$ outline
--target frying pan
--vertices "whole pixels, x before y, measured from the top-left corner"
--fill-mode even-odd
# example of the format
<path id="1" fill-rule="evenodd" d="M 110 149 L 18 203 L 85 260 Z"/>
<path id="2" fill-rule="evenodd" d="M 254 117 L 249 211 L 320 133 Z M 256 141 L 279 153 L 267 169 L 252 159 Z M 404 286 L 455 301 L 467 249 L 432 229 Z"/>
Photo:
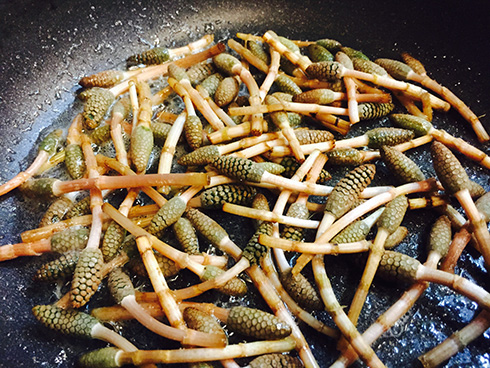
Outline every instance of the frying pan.
<path id="1" fill-rule="evenodd" d="M 0 1 L 0 180 L 4 182 L 29 165 L 36 153 L 36 145 L 49 127 L 67 126 L 80 107 L 75 97 L 79 77 L 102 70 L 121 67 L 128 55 L 148 49 L 150 45 L 180 46 L 207 33 L 214 33 L 217 40 L 228 38 L 238 31 L 261 34 L 270 28 L 281 35 L 296 39 L 334 38 L 373 57 L 398 58 L 401 51 L 407 51 L 423 61 L 432 76 L 455 92 L 480 116 L 490 111 L 490 104 L 487 94 L 490 86 L 487 65 L 490 47 L 487 7 L 484 1 L 461 2 L 451 1 L 355 1 L 349 0 L 309 1 L 263 0 L 259 2 L 201 1 L 194 3 L 186 1 L 37 1 Z M 56 285 L 35 285 L 31 279 L 35 271 L 50 256 L 32 259 L 18 259 L 0 264 L 0 367 L 72 367 L 81 353 L 105 346 L 101 341 L 86 341 L 57 334 L 42 327 L 31 314 L 32 305 L 55 302 Z M 390 367 L 417 366 L 416 357 L 431 348 L 472 319 L 479 310 L 475 304 L 443 288 L 431 286 L 409 314 L 390 332 L 373 344 L 381 359 Z M 0 244 L 20 242 L 19 232 L 36 227 L 45 204 L 26 200 L 15 190 L 0 199 Z M 423 247 L 431 221 L 437 217 L 434 212 L 426 210 L 409 214 L 404 222 L 414 233 L 400 245 L 400 251 L 423 258 L 425 254 Z M 349 304 L 361 272 L 340 259 L 327 258 L 328 271 L 341 304 Z M 375 285 L 360 323 L 361 330 L 401 294 L 404 288 L 380 282 Z M 490 367 L 489 345 L 490 336 L 488 332 L 447 363 L 447 367 Z M 327 366 L 336 359 L 335 342 L 303 326 L 304 332 L 321 367 Z M 478 255 L 470 250 L 462 255 L 459 271 L 489 290 L 488 276 Z M 462 118 L 451 112 L 435 116 L 434 125 L 477 144 L 473 133 Z M 125 335 L 141 348 L 177 347 L 153 336 L 147 337 L 137 324 L 127 323 L 123 329 Z M 251 228 L 235 219 L 222 222 L 238 243 L 243 244 L 250 235 Z M 488 190 L 490 183 L 486 172 L 467 160 L 462 159 L 471 177 Z M 434 175 L 426 149 L 418 149 L 409 155 L 418 162 L 429 176 Z M 369 125 L 360 124 L 349 135 L 355 135 L 367 129 Z M 92 305 L 109 305 L 105 299 L 96 299 Z M 321 311 L 317 316 L 328 323 L 329 317 Z M 382 165 L 377 164 L 381 176 L 388 175 Z M 252 306 L 256 296 L 253 292 L 248 301 Z M 489 129 L 488 116 L 481 120 Z M 226 300 L 218 297 L 217 305 Z M 388 124 L 383 120 L 375 124 Z"/>

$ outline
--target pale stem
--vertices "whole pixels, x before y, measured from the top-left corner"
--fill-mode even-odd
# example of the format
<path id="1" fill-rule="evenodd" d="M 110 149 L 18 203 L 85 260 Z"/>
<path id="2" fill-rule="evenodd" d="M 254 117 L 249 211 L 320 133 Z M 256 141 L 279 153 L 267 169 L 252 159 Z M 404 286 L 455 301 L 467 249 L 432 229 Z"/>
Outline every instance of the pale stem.
<path id="1" fill-rule="evenodd" d="M 203 99 L 208 103 L 211 108 L 219 118 L 225 125 L 229 127 L 234 126 L 236 126 L 236 124 L 226 112 L 214 102 L 214 101 L 209 95 L 207 91 L 200 84 L 195 87 Z"/>
<path id="2" fill-rule="evenodd" d="M 168 67 L 172 62 L 183 68 L 187 68 L 195 64 L 206 60 L 220 53 L 224 52 L 226 47 L 222 42 L 217 44 L 201 52 L 195 54 L 189 55 L 185 57 L 174 61 L 170 61 L 159 65 L 150 66 L 132 71 L 128 73 L 128 77 L 133 77 L 138 81 L 144 81 L 160 77 L 168 73 Z M 129 85 L 127 80 L 126 80 L 108 90 L 116 97 L 128 91 Z"/>
<path id="3" fill-rule="evenodd" d="M 320 291 L 321 296 L 327 310 L 345 338 L 350 343 L 361 358 L 369 367 L 385 367 L 385 365 L 381 362 L 372 349 L 369 344 L 366 343 L 345 313 L 335 296 L 331 283 L 326 273 L 323 256 L 318 255 L 313 258 L 312 266 L 315 278 Z"/>
<path id="4" fill-rule="evenodd" d="M 40 150 L 36 158 L 29 167 L 26 171 L 18 173 L 16 176 L 0 186 L 0 196 L 5 194 L 16 188 L 38 173 L 42 165 L 47 162 L 49 158 L 49 154 L 44 150 Z"/>
<path id="5" fill-rule="evenodd" d="M 224 212 L 237 215 L 244 217 L 256 219 L 271 222 L 275 222 L 287 225 L 300 227 L 305 228 L 314 229 L 318 227 L 319 221 L 302 219 L 284 215 L 279 215 L 274 212 L 256 209 L 244 206 L 237 205 L 230 203 L 224 203 L 222 209 Z"/>
<path id="6" fill-rule="evenodd" d="M 230 345 L 224 348 L 194 348 L 171 350 L 153 350 L 149 351 L 139 350 L 135 352 L 119 352 L 116 356 L 116 364 L 120 366 L 128 364 L 140 365 L 144 363 L 189 363 L 222 360 L 259 355 L 278 352 L 279 353 L 292 350 L 295 346 L 295 341 L 290 337 L 280 340 L 263 341 Z"/>
<path id="7" fill-rule="evenodd" d="M 182 133 L 183 129 L 186 119 L 186 113 L 182 112 L 171 127 L 164 144 L 162 148 L 158 169 L 158 174 L 166 174 L 170 173 L 173 159 L 178 141 Z M 189 99 L 188 95 L 184 95 L 184 101 L 186 101 L 186 109 L 188 105 L 193 106 Z M 170 189 L 167 185 L 159 189 L 164 193 L 168 193 Z M 192 114 L 194 111 L 192 107 L 191 111 L 187 110 L 187 114 Z"/>
<path id="8" fill-rule="evenodd" d="M 150 242 L 148 238 L 144 236 L 136 237 L 136 242 L 142 259 L 154 289 L 158 296 L 160 304 L 170 324 L 174 327 L 181 329 L 187 329 L 181 312 L 176 301 L 173 297 L 159 266 L 154 253 Z"/>
<path id="9" fill-rule="evenodd" d="M 236 52 L 249 63 L 265 74 L 269 73 L 270 71 L 269 67 L 262 60 L 258 58 L 249 50 L 233 39 L 229 39 L 227 44 L 230 48 Z"/>
<path id="10" fill-rule="evenodd" d="M 330 240 L 348 225 L 363 215 L 381 206 L 397 197 L 397 196 L 411 193 L 432 191 L 437 188 L 437 183 L 433 178 L 420 182 L 405 184 L 396 188 L 392 188 L 371 198 L 347 213 L 335 222 L 322 234 L 314 241 L 325 243 Z M 313 256 L 304 254 L 297 259 L 296 265 L 293 267 L 292 274 L 298 274 L 307 265 Z"/>
<path id="11" fill-rule="evenodd" d="M 168 326 L 154 318 L 143 308 L 137 303 L 134 295 L 128 295 L 121 302 L 121 306 L 128 310 L 134 318 L 138 320 L 141 324 L 153 332 L 166 338 L 177 341 L 187 345 L 195 345 L 209 347 L 226 346 L 226 341 L 224 337 L 217 334 L 210 334 L 188 329 L 179 329 Z"/>
<path id="12" fill-rule="evenodd" d="M 269 69 L 268 67 L 267 75 L 262 84 L 259 90 L 259 94 L 261 101 L 265 101 L 264 100 L 277 76 L 279 71 L 280 59 L 280 55 L 276 50 L 271 50 L 271 63 Z"/>
<path id="13" fill-rule="evenodd" d="M 480 213 L 476 207 L 472 199 L 468 189 L 463 189 L 454 194 L 457 199 L 463 208 L 470 222 L 473 227 L 473 232 L 479 245 L 479 251 L 483 256 L 486 264 L 490 267 L 490 234 L 488 230 L 486 222 L 483 219 Z"/>

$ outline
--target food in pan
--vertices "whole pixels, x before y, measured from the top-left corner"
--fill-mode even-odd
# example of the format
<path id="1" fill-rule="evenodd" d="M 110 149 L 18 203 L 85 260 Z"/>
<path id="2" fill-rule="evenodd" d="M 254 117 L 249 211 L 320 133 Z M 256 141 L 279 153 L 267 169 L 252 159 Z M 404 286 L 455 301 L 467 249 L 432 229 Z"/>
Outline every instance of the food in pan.
<path id="1" fill-rule="evenodd" d="M 481 286 L 452 272 L 460 254 L 469 242 L 490 266 L 490 236 L 486 223 L 490 215 L 486 190 L 470 179 L 453 150 L 489 169 L 490 158 L 478 148 L 431 125 L 433 116 L 455 108 L 469 123 L 481 143 L 490 139 L 476 115 L 452 92 L 429 77 L 422 64 L 411 55 L 403 54 L 402 60 L 374 59 L 335 40 L 293 41 L 269 31 L 262 36 L 237 33 L 237 40 L 214 44 L 210 35 L 177 49 L 156 48 L 127 58 L 128 71 L 105 71 L 81 78 L 83 108 L 65 132 L 57 130 L 44 137 L 33 165 L 0 187 L 1 195 L 19 187 L 20 194 L 52 202 L 38 228 L 21 233 L 22 243 L 0 246 L 0 261 L 52 252 L 60 256 L 37 271 L 34 282 L 71 278 L 68 292 L 54 304 L 33 306 L 33 314 L 44 325 L 62 333 L 107 341 L 114 346 L 87 353 L 78 360 L 83 367 L 114 367 L 130 364 L 149 366 L 160 363 L 221 364 L 226 367 L 238 367 L 234 359 L 261 355 L 248 366 L 318 367 L 298 320 L 337 342 L 340 357 L 331 366 L 344 368 L 358 359 L 373 367 L 385 366 L 370 345 L 410 309 L 431 282 L 448 287 L 477 303 L 483 310 L 473 322 L 451 338 L 419 358 L 427 368 L 441 363 L 490 326 L 490 294 Z M 427 260 L 424 264 L 393 249 L 407 235 L 402 223 L 406 212 L 431 205 L 442 214 L 432 226 Z M 365 254 L 352 260 L 365 267 L 350 307 L 344 310 L 337 299 L 323 257 L 341 254 Z M 361 333 L 356 327 L 376 275 L 408 285 L 402 298 Z M 102 323 L 134 318 L 154 333 L 182 343 L 184 349 L 151 351 L 138 350 L 138 341 L 131 342 Z M 241 305 L 224 308 L 199 301 L 199 295 L 219 292 L 234 301 L 248 293 L 254 287 L 270 309 L 266 311 Z M 236 244 L 233 237 L 214 217 L 218 211 L 252 219 L 255 227 L 246 244 Z M 408 156 L 410 149 L 430 144 L 435 176 L 428 178 Z M 116 305 L 92 309 L 90 300 L 106 282 Z M 391 122 L 393 126 L 379 126 L 354 137 L 344 138 L 353 126 L 375 119 Z M 166 280 L 185 269 L 195 275 L 186 287 L 172 290 Z M 375 162 L 383 162 L 393 179 L 379 184 Z M 135 278 L 144 279 L 153 292 L 140 292 L 132 285 Z M 50 174 L 52 167 L 65 165 L 67 175 L 59 179 Z M 321 321 L 314 313 L 325 309 L 333 320 Z M 462 216 L 447 198 L 454 195 L 464 212 Z"/>

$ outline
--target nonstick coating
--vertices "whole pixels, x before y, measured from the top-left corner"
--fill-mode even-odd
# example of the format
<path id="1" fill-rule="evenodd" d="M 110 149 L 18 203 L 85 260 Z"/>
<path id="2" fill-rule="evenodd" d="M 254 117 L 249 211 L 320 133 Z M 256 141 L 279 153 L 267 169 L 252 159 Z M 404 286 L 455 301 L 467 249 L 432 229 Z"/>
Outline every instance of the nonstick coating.
<path id="1" fill-rule="evenodd" d="M 195 3 L 184 1 L 20 1 L 0 1 L 0 182 L 4 182 L 29 165 L 35 155 L 35 145 L 48 126 L 67 126 L 80 107 L 75 97 L 79 77 L 106 69 L 120 67 L 127 56 L 155 44 L 179 46 L 206 33 L 214 33 L 217 39 L 225 39 L 237 32 L 262 33 L 269 29 L 294 39 L 334 38 L 373 57 L 399 58 L 400 52 L 407 51 L 424 62 L 430 75 L 456 92 L 482 119 L 488 130 L 490 105 L 487 94 L 490 86 L 488 69 L 489 43 L 488 12 L 484 1 L 460 2 L 448 1 L 286 1 L 264 0 L 257 2 L 200 1 Z M 63 336 L 45 329 L 32 317 L 31 306 L 55 302 L 55 285 L 36 285 L 31 280 L 36 268 L 49 257 L 18 259 L 0 264 L 0 367 L 73 367 L 79 354 L 106 344 Z M 374 346 L 381 359 L 390 367 L 417 366 L 416 357 L 470 321 L 479 310 L 475 304 L 443 288 L 431 286 L 407 317 Z M 36 227 L 45 205 L 25 199 L 16 190 L 0 199 L 0 244 L 20 242 L 19 232 Z M 401 251 L 425 258 L 423 247 L 431 221 L 437 217 L 433 211 L 422 211 L 410 214 L 405 221 L 407 226 L 423 235 L 412 235 L 401 245 Z M 327 258 L 327 266 L 341 304 L 349 303 L 360 275 L 358 266 L 346 274 L 346 263 Z M 489 367 L 490 362 L 488 351 L 490 336 L 488 332 L 447 363 L 448 367 Z M 379 282 L 366 308 L 367 316 L 361 320 L 361 329 L 399 296 L 402 290 Z M 335 344 L 329 339 L 303 326 L 304 331 L 321 366 L 325 367 L 336 359 Z M 475 143 L 474 134 L 455 112 L 437 114 L 433 124 Z M 463 253 L 463 275 L 476 280 L 488 290 L 490 286 L 481 262 L 472 251 Z M 166 345 L 159 337 L 141 337 L 143 329 L 134 324 L 129 324 L 123 331 L 138 347 L 154 349 Z M 472 178 L 488 190 L 490 183 L 485 171 L 463 159 Z M 228 220 L 224 225 L 241 245 L 250 235 L 249 231 L 243 231 L 239 222 Z M 425 149 L 418 149 L 411 155 L 429 175 L 434 175 Z M 350 135 L 365 131 L 368 126 L 360 124 Z M 109 305 L 107 300 L 95 300 L 99 305 Z M 380 175 L 386 175 L 386 170 L 378 164 Z M 319 313 L 319 318 L 329 321 L 325 313 Z"/>

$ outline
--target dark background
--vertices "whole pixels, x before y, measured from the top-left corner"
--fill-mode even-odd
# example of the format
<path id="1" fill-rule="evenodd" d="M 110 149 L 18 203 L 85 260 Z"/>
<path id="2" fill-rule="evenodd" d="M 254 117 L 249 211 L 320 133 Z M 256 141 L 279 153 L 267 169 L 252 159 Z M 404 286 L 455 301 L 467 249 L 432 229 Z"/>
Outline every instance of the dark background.
<path id="1" fill-rule="evenodd" d="M 75 98 L 79 77 L 110 68 L 121 67 L 127 55 L 145 50 L 151 45 L 180 46 L 207 33 L 215 33 L 217 40 L 231 37 L 236 31 L 260 33 L 272 28 L 278 34 L 297 39 L 335 38 L 344 44 L 361 50 L 369 56 L 398 58 L 401 51 L 408 51 L 423 61 L 430 75 L 451 89 L 468 104 L 488 128 L 490 105 L 487 95 L 489 87 L 488 59 L 490 47 L 487 4 L 483 1 L 456 2 L 452 1 L 284 1 L 266 0 L 258 2 L 202 1 L 195 5 L 187 1 L 20 1 L 0 1 L 0 181 L 4 182 L 29 165 L 36 153 L 35 144 L 46 135 L 48 126 L 66 127 L 80 107 Z M 33 259 L 18 259 L 0 264 L 0 367 L 72 367 L 78 354 L 106 345 L 101 342 L 89 342 L 56 334 L 40 326 L 31 314 L 32 305 L 55 302 L 54 285 L 36 285 L 30 280 L 36 268 L 50 256 Z M 442 288 L 432 287 L 394 333 L 377 341 L 374 346 L 388 366 L 416 366 L 416 357 L 471 320 L 477 305 Z M 36 227 L 45 204 L 25 200 L 15 191 L 0 199 L 0 245 L 20 241 L 19 232 Z M 490 337 L 488 333 L 448 362 L 447 367 L 482 367 L 490 365 L 488 350 Z M 422 229 L 421 235 L 411 235 L 402 245 L 402 250 L 414 255 L 425 254 L 421 247 L 435 213 L 422 210 L 407 217 L 406 222 L 413 229 Z M 341 302 L 348 305 L 359 276 L 359 270 L 345 275 L 345 264 L 336 272 L 337 260 L 326 261 Z M 337 357 L 333 342 L 305 327 L 304 330 L 321 365 L 326 366 Z M 436 115 L 434 125 L 475 142 L 473 133 L 456 113 Z M 375 316 L 400 294 L 381 282 L 375 289 L 366 313 Z M 488 276 L 481 267 L 481 262 L 471 253 L 464 253 L 464 277 L 487 280 L 481 284 L 488 289 Z M 130 323 L 123 333 L 141 347 L 156 348 L 163 345 L 163 339 L 141 338 L 142 328 Z M 488 189 L 490 185 L 487 172 L 464 160 L 472 178 Z M 242 245 L 250 235 L 236 221 L 225 225 Z M 411 154 L 430 175 L 429 157 L 423 148 Z M 352 135 L 365 130 L 364 126 L 353 130 Z"/>

